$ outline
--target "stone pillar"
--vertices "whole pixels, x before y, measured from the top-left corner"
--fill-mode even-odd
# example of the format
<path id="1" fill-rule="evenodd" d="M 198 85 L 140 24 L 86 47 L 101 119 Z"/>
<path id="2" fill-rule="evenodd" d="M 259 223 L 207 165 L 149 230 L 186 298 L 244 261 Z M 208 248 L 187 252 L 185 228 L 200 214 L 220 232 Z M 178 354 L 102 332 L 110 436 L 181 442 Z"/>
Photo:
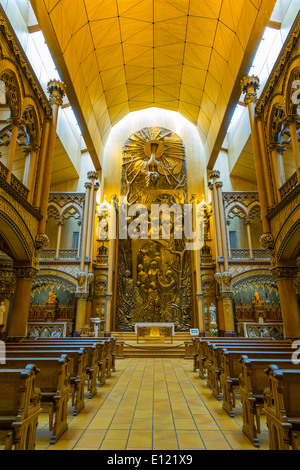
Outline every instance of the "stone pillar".
<path id="1" fill-rule="evenodd" d="M 221 294 L 222 298 L 224 317 L 224 336 L 232 337 L 236 336 L 234 321 L 233 304 L 232 295 L 233 297 L 232 286 L 232 275 L 229 271 L 222 273 L 222 282 L 223 290 Z"/>
<path id="2" fill-rule="evenodd" d="M 259 81 L 258 77 L 253 76 L 251 77 L 245 77 L 241 82 L 242 93 L 246 93 L 244 101 L 248 108 L 250 123 L 254 157 L 255 166 L 258 189 L 260 201 L 263 227 L 264 234 L 270 234 L 270 224 L 267 217 L 268 211 L 268 198 L 266 186 L 268 185 L 269 175 L 265 174 L 265 166 L 262 161 L 262 157 L 260 149 L 260 144 L 258 136 L 257 123 L 255 120 L 255 106 L 257 99 L 257 94 L 256 92 L 259 87 Z"/>
<path id="3" fill-rule="evenodd" d="M 59 109 L 63 102 L 63 98 L 65 94 L 65 85 L 57 80 L 51 80 L 48 85 L 48 91 L 50 94 L 50 102 L 52 106 L 53 119 L 52 119 L 47 146 L 47 152 L 44 170 L 43 179 L 43 184 L 41 198 L 40 211 L 43 218 L 40 223 L 39 233 L 45 233 L 46 229 L 47 214 L 51 182 L 53 161 L 57 126 Z"/>
<path id="4" fill-rule="evenodd" d="M 205 336 L 205 318 L 203 304 L 203 297 L 201 277 L 201 270 L 200 247 L 197 247 L 197 249 L 193 250 L 194 264 L 196 275 L 196 291 L 197 307 L 196 309 L 198 317 L 197 319 L 197 323 L 199 330 L 199 336 Z M 192 206 L 193 220 L 193 229 L 196 234 L 197 239 L 196 243 L 197 245 L 199 241 L 201 248 L 201 234 L 199 234 L 199 228 L 198 212 L 197 210 L 198 206 L 197 195 L 193 195 L 190 200 Z M 205 222 L 202 219 L 199 223 L 203 223 L 203 227 Z M 204 234 L 204 227 L 203 232 Z"/>
<path id="5" fill-rule="evenodd" d="M 216 258 L 217 266 L 219 266 L 219 257 L 223 258 L 222 242 L 221 233 L 220 218 L 219 214 L 220 214 L 219 208 L 218 195 L 216 185 L 217 178 L 221 177 L 219 171 L 214 171 L 209 174 L 211 180 L 213 180 L 209 182 L 209 188 L 212 192 L 213 212 L 213 218 L 215 230 L 215 238 Z"/>
<path id="6" fill-rule="evenodd" d="M 6 333 L 5 335 L 8 316 L 9 311 L 10 301 L 14 293 L 15 287 L 15 273 L 11 262 L 5 263 L 2 262 L 0 272 L 0 304 L 1 310 L 5 309 L 5 312 L 1 311 L 0 315 L 3 319 L 0 319 L 0 340 L 5 340 Z"/>
<path id="7" fill-rule="evenodd" d="M 55 259 L 59 259 L 60 258 L 59 254 L 60 250 L 61 240 L 62 231 L 63 223 L 64 222 L 60 221 L 59 220 L 58 225 L 57 241 L 56 248 L 56 254 Z"/>
<path id="8" fill-rule="evenodd" d="M 280 300 L 281 311 L 284 325 L 285 338 L 290 339 L 300 339 L 300 314 L 298 306 L 295 284 L 294 284 L 298 274 L 299 268 L 295 266 L 284 266 L 277 266 L 271 269 L 272 275 L 276 280 L 278 285 Z"/>
<path id="9" fill-rule="evenodd" d="M 22 183 L 27 187 L 28 183 L 30 167 L 31 163 L 31 150 L 30 146 L 28 146 L 24 148 L 23 147 L 22 151 L 25 155 L 25 163 L 24 167 L 23 178 Z"/>
<path id="10" fill-rule="evenodd" d="M 280 190 L 281 186 L 286 182 L 284 167 L 283 162 L 283 152 L 285 149 L 283 146 L 276 142 L 269 144 L 269 149 L 271 153 L 271 157 L 272 169 L 273 173 L 276 192 L 276 202 L 279 203 L 281 199 Z"/>
<path id="11" fill-rule="evenodd" d="M 21 338 L 26 336 L 31 294 L 32 285 L 33 279 L 37 274 L 38 270 L 31 267 L 17 267 L 16 270 L 16 282 L 15 291 L 13 299 L 12 312 L 10 320 L 8 336 L 11 338 Z"/>
<path id="12" fill-rule="evenodd" d="M 44 129 L 41 144 L 41 150 L 39 160 L 39 168 L 37 178 L 37 186 L 35 198 L 35 206 L 40 208 L 41 201 L 41 197 L 43 189 L 43 178 L 47 153 L 47 149 L 50 130 L 52 119 L 50 116 L 46 116 L 44 123 Z"/>
<path id="13" fill-rule="evenodd" d="M 246 220 L 245 223 L 247 231 L 248 246 L 250 254 L 250 259 L 253 259 L 253 249 L 252 244 L 251 229 L 251 225 L 249 220 Z"/>
<path id="14" fill-rule="evenodd" d="M 82 221 L 78 221 L 79 232 L 78 239 L 78 244 L 77 255 L 77 259 L 81 258 L 80 257 L 80 247 L 81 241 L 82 225 Z"/>
<path id="15" fill-rule="evenodd" d="M 116 234 L 117 216 L 116 212 L 116 208 L 118 201 L 116 195 L 112 195 L 111 198 L 111 210 L 109 227 L 108 260 L 108 276 L 107 283 L 106 306 L 106 310 L 105 333 L 111 333 L 112 315 L 113 288 L 114 264 L 115 256 Z"/>
<path id="16" fill-rule="evenodd" d="M 216 283 L 216 294 L 217 312 L 218 334 L 218 336 L 225 336 L 225 327 L 224 312 L 222 296 L 222 276 L 220 272 L 216 272 L 214 276 Z"/>
<path id="17" fill-rule="evenodd" d="M 85 184 L 86 192 L 85 205 L 84 212 L 84 216 L 82 229 L 81 250 L 81 263 L 80 267 L 81 271 L 84 271 L 85 265 L 86 250 L 87 236 L 87 229 L 89 218 L 89 213 L 90 195 L 92 186 L 93 185 L 89 182 Z"/>
<path id="18" fill-rule="evenodd" d="M 268 161 L 265 141 L 262 120 L 262 115 L 257 114 L 255 117 L 256 124 L 257 126 L 259 146 L 261 159 L 264 173 L 266 193 L 267 197 L 268 207 L 272 207 L 273 205 L 272 186 L 271 179 L 268 167 Z"/>
<path id="19" fill-rule="evenodd" d="M 30 155 L 29 166 L 28 171 L 26 171 L 28 175 L 26 180 L 26 184 L 25 184 L 29 190 L 29 196 L 28 200 L 32 205 L 34 198 L 35 181 L 37 170 L 37 158 L 39 149 L 38 145 L 33 144 L 29 146 Z"/>
<path id="20" fill-rule="evenodd" d="M 10 122 L 12 127 L 9 152 L 7 167 L 8 167 L 7 182 L 10 184 L 13 167 L 14 160 L 17 146 L 17 141 L 19 130 L 19 129 L 22 125 L 22 121 L 20 119 L 16 118 L 12 118 L 8 121 Z"/>
<path id="21" fill-rule="evenodd" d="M 89 172 L 88 174 L 88 178 L 91 182 L 91 189 L 89 197 L 90 197 L 89 204 L 89 211 L 87 225 L 87 230 L 86 245 L 85 252 L 86 250 L 85 256 L 89 258 L 91 257 L 91 241 L 93 234 L 93 229 L 95 221 L 95 182 L 98 177 L 98 176 L 97 172 Z M 98 186 L 97 189 L 98 191 Z"/>
<path id="22" fill-rule="evenodd" d="M 293 153 L 295 162 L 295 166 L 297 174 L 297 180 L 300 185 L 300 148 L 297 133 L 297 120 L 299 123 L 299 117 L 296 113 L 296 115 L 289 115 L 287 118 L 287 123 L 289 127 L 291 138 Z"/>
<path id="23" fill-rule="evenodd" d="M 92 264 L 94 257 L 94 253 L 95 233 L 95 228 L 96 208 L 96 203 L 97 193 L 100 187 L 100 185 L 97 181 L 94 187 L 94 193 L 93 206 L 93 210 L 91 215 L 92 223 L 91 237 L 90 246 L 90 253 L 91 261 L 89 271 L 91 272 L 93 267 Z"/>
<path id="24" fill-rule="evenodd" d="M 230 229 L 229 231 L 230 226 L 230 222 L 228 219 L 226 222 L 227 237 L 228 243 L 228 257 L 231 258 L 232 256 L 231 252 L 230 235 Z"/>
<path id="25" fill-rule="evenodd" d="M 219 180 L 216 184 L 218 198 L 219 216 L 221 233 L 222 247 L 224 262 L 224 267 L 225 271 L 228 271 L 229 267 L 228 262 L 228 254 L 226 230 L 225 219 L 224 207 L 223 203 L 222 192 L 223 183 Z"/>
<path id="26" fill-rule="evenodd" d="M 88 294 L 86 293 L 78 293 L 77 295 L 76 293 L 77 301 L 76 319 L 75 330 L 77 332 L 81 332 L 81 327 L 82 329 L 85 325 L 87 306 L 87 302 Z"/>

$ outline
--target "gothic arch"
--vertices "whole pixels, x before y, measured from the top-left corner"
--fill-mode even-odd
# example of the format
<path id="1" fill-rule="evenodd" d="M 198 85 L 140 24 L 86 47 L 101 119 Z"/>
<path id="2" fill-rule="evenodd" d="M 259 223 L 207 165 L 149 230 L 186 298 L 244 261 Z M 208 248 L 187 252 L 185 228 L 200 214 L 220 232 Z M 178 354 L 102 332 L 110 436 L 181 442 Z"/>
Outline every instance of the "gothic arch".
<path id="1" fill-rule="evenodd" d="M 269 132 L 268 139 L 268 143 L 272 143 L 276 142 L 281 143 L 281 134 L 285 124 L 286 115 L 285 110 L 284 104 L 278 102 L 273 104 L 269 116 L 269 124 L 268 128 Z"/>
<path id="2" fill-rule="evenodd" d="M 286 114 L 289 115 L 293 115 L 297 114 L 297 105 L 293 104 L 292 99 L 292 84 L 294 80 L 300 80 L 300 64 L 295 66 L 295 64 L 293 63 L 287 75 L 287 77 L 284 84 L 284 89 L 283 91 L 285 99 L 285 106 Z M 300 62 L 299 57 L 300 56 L 296 57 L 298 63 Z"/>
<path id="3" fill-rule="evenodd" d="M 246 206 L 245 206 L 239 202 L 233 201 L 233 202 L 229 204 L 226 208 L 226 213 L 225 213 L 227 221 L 232 219 L 236 217 L 238 217 L 241 219 L 246 219 L 247 217 L 248 212 Z"/>
<path id="4" fill-rule="evenodd" d="M 81 221 L 82 219 L 82 208 L 78 205 L 74 204 L 74 202 L 71 203 L 64 206 L 61 212 L 61 220 L 65 220 L 73 217 L 74 218 Z M 77 215 L 79 217 L 76 217 L 76 213 Z"/>
<path id="5" fill-rule="evenodd" d="M 0 211 L 0 236 L 4 241 L 9 250 L 11 257 L 16 261 L 20 260 L 25 261 L 31 261 L 33 257 L 33 247 L 34 245 L 32 241 L 32 249 L 29 245 L 23 232 L 20 227 L 22 227 L 21 218 L 20 219 L 20 223 L 10 217 L 7 212 Z"/>
<path id="6" fill-rule="evenodd" d="M 52 270 L 49 272 L 43 272 L 43 270 L 40 270 L 38 275 L 34 278 L 33 283 L 33 288 L 36 288 L 40 286 L 49 285 L 54 285 L 70 292 L 75 293 L 77 285 L 77 280 L 71 276 L 70 275 L 66 276 L 66 273 L 59 271 Z"/>
<path id="7" fill-rule="evenodd" d="M 6 93 L 7 103 L 11 110 L 11 117 L 17 118 L 21 117 L 22 104 L 22 100 L 21 87 L 18 80 L 17 75 L 10 69 L 6 69 L 1 72 L 0 76 L 0 80 L 4 81 L 6 88 Z"/>
<path id="8" fill-rule="evenodd" d="M 261 208 L 259 203 L 255 202 L 250 206 L 248 208 L 248 218 L 252 220 L 256 218 L 260 218 L 261 220 Z"/>
<path id="9" fill-rule="evenodd" d="M 52 204 L 49 204 L 47 212 L 47 221 L 49 218 L 53 218 L 56 220 L 60 220 L 60 207 L 54 203 L 50 203 Z"/>
<path id="10" fill-rule="evenodd" d="M 28 137 L 28 144 L 31 145 L 38 145 L 39 142 L 40 128 L 37 116 L 36 110 L 34 106 L 30 104 L 26 106 L 23 112 L 22 117 L 22 118 L 24 122 L 25 130 Z"/>

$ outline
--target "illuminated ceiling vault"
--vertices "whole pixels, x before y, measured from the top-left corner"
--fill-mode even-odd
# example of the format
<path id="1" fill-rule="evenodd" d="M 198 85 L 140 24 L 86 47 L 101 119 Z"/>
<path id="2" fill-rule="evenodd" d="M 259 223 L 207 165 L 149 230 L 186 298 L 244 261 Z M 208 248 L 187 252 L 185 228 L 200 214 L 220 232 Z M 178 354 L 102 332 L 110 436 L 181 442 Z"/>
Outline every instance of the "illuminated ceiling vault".
<path id="1" fill-rule="evenodd" d="M 240 94 L 239 82 L 243 75 L 248 72 L 255 49 L 272 12 L 275 0 L 82 0 L 30 0 L 60 73 L 68 88 L 68 95 L 76 113 L 95 165 L 100 168 L 99 156 L 112 127 L 129 112 L 155 106 L 179 112 L 197 126 L 209 157 L 223 141 L 233 104 L 237 102 Z"/>

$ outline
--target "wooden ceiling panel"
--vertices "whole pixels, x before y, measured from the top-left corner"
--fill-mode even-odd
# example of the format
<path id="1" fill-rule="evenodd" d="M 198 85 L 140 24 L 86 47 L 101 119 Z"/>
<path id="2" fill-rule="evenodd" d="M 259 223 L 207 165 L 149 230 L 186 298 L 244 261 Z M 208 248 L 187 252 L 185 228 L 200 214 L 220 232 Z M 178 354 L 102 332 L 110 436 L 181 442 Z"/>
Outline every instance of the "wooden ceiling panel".
<path id="1" fill-rule="evenodd" d="M 217 136 L 221 129 L 223 109 L 213 120 L 214 113 L 221 87 L 227 102 L 235 89 L 235 83 L 239 82 L 241 64 L 245 63 L 245 50 L 251 54 L 251 34 L 256 27 L 256 35 L 262 34 L 272 12 L 274 0 L 257 1 L 241 0 L 237 2 L 229 0 L 48 0 L 30 0 L 51 50 L 51 38 L 54 32 L 56 40 L 53 50 L 54 61 L 57 53 L 59 65 L 66 73 L 61 75 L 70 78 L 70 84 L 76 95 L 75 106 L 82 117 L 92 115 L 85 110 L 81 110 L 82 101 L 85 96 L 84 106 L 88 107 L 87 90 L 91 107 L 95 106 L 104 89 L 107 111 L 98 116 L 99 132 L 104 143 L 102 131 L 107 135 L 108 126 L 116 123 L 126 109 L 132 111 L 141 109 L 139 105 L 165 107 L 180 112 L 192 122 L 197 124 L 207 136 Z M 208 99 L 203 102 L 204 109 L 199 113 L 204 92 Z M 95 134 L 95 129 L 89 130 L 87 125 L 86 133 Z M 101 90 L 97 92 L 98 79 Z M 59 46 L 64 60 L 58 52 Z M 232 80 L 226 79 L 229 73 Z M 102 116 L 106 115 L 104 123 Z"/>

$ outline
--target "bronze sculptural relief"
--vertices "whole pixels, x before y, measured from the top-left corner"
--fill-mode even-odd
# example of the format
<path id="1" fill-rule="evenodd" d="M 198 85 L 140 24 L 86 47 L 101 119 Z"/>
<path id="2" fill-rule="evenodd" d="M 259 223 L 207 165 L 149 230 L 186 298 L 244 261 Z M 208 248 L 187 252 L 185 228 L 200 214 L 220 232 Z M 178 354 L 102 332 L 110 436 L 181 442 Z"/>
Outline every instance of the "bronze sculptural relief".
<path id="1" fill-rule="evenodd" d="M 148 208 L 148 233 L 146 237 L 134 240 L 129 238 L 119 241 L 117 293 L 117 329 L 124 331 L 132 331 L 136 322 L 173 322 L 177 330 L 188 331 L 192 324 L 192 298 L 191 253 L 185 249 L 185 240 L 181 233 L 176 233 L 176 214 L 170 213 L 170 237 L 166 239 L 162 236 L 165 221 L 163 217 L 151 214 L 151 204 L 172 206 L 176 204 L 182 206 L 188 203 L 188 189 L 185 147 L 181 139 L 171 131 L 163 128 L 147 128 L 133 134 L 123 148 L 121 183 L 121 194 L 130 208 L 132 204 L 142 204 Z M 153 234 L 154 217 L 158 218 L 158 233 Z"/>

